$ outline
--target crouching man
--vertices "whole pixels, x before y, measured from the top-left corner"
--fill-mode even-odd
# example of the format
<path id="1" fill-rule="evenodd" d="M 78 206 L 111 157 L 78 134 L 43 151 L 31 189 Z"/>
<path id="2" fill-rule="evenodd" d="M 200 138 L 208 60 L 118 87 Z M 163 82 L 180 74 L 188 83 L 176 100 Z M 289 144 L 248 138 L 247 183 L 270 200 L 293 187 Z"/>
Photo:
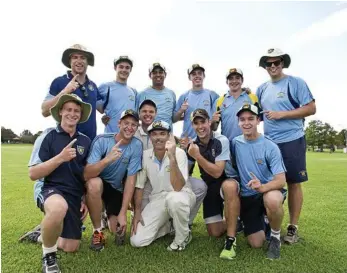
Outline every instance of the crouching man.
<path id="1" fill-rule="evenodd" d="M 170 125 L 163 121 L 156 121 L 148 128 L 148 132 L 154 147 L 143 152 L 143 169 L 138 173 L 135 194 L 135 213 L 132 224 L 132 228 L 131 245 L 135 247 L 141 247 L 150 245 L 154 240 L 167 234 L 170 232 L 170 218 L 172 218 L 175 231 L 175 237 L 173 241 L 167 249 L 170 251 L 182 251 L 189 244 L 192 238 L 188 225 L 190 212 L 195 203 L 196 199 L 194 194 L 188 181 L 188 161 L 185 153 L 181 148 L 176 148 L 176 144 L 169 141 L 170 137 Z M 146 183 L 150 183 L 153 189 L 149 197 L 149 202 L 141 212 L 143 189 Z"/>

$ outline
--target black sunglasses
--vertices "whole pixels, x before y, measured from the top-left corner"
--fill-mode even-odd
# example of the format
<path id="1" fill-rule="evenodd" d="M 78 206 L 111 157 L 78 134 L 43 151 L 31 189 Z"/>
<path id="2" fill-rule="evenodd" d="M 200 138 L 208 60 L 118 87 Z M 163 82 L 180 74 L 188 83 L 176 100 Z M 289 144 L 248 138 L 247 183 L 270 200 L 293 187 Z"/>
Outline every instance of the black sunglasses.
<path id="1" fill-rule="evenodd" d="M 83 93 L 83 95 L 86 99 L 88 96 L 88 91 L 85 86 L 79 83 L 78 82 L 79 86 L 79 88 Z"/>
<path id="2" fill-rule="evenodd" d="M 267 67 L 271 67 L 273 63 L 275 66 L 279 66 L 282 61 L 282 59 L 279 60 L 271 62 L 265 62 L 265 66 Z"/>

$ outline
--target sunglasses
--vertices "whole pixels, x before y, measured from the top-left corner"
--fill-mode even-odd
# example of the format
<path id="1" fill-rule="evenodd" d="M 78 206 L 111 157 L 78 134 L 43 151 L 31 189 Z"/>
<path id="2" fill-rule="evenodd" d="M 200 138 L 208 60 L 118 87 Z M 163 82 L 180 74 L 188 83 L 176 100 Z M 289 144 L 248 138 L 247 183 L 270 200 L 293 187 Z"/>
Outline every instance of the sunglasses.
<path id="1" fill-rule="evenodd" d="M 78 82 L 79 86 L 79 88 L 83 93 L 83 95 L 86 99 L 88 96 L 88 91 L 85 86 L 79 83 Z"/>
<path id="2" fill-rule="evenodd" d="M 265 66 L 267 67 L 271 67 L 273 63 L 276 67 L 279 66 L 282 61 L 282 59 L 279 60 L 271 62 L 265 62 Z"/>

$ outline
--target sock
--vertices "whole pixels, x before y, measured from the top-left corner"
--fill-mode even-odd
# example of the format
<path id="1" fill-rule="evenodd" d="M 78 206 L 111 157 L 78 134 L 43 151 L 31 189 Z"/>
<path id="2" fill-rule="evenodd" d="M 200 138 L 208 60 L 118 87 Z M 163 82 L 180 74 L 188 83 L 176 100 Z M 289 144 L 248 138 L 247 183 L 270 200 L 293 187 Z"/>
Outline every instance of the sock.
<path id="1" fill-rule="evenodd" d="M 272 229 L 271 230 L 271 236 L 277 238 L 279 241 L 280 239 L 280 230 L 276 231 Z"/>
<path id="2" fill-rule="evenodd" d="M 40 243 L 42 243 L 42 235 L 39 235 L 38 239 L 37 237 L 37 242 Z"/>
<path id="3" fill-rule="evenodd" d="M 43 243 L 42 245 L 43 253 L 43 257 L 44 256 L 49 253 L 57 252 L 57 242 L 54 246 L 50 247 L 45 247 Z"/>
<path id="4" fill-rule="evenodd" d="M 100 227 L 96 229 L 94 227 L 93 230 L 93 234 L 96 230 L 97 231 L 100 233 L 102 230 L 102 228 Z"/>
<path id="5" fill-rule="evenodd" d="M 233 245 L 234 242 L 236 242 L 236 237 L 228 236 L 226 236 L 226 239 L 231 241 Z"/>

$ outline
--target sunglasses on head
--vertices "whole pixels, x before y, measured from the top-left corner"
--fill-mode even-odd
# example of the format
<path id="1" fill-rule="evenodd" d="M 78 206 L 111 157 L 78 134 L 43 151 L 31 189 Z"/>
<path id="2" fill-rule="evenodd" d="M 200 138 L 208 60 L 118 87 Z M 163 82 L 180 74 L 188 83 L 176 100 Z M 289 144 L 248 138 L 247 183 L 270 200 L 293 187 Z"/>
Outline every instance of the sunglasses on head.
<path id="1" fill-rule="evenodd" d="M 265 66 L 267 67 L 271 67 L 273 63 L 275 66 L 279 66 L 282 61 L 282 59 L 278 60 L 271 62 L 267 62 L 269 61 L 265 62 Z"/>

